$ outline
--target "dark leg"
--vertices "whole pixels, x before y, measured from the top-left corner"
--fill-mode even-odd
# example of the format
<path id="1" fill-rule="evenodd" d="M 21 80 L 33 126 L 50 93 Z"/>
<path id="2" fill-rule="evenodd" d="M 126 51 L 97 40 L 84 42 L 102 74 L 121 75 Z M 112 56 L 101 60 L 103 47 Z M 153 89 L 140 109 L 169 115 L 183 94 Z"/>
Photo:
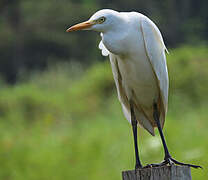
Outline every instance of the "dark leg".
<path id="1" fill-rule="evenodd" d="M 134 142 L 135 152 L 136 162 L 135 169 L 139 168 L 143 168 L 142 167 L 139 157 L 138 149 L 137 136 L 137 122 L 134 111 L 133 103 L 130 101 L 131 118 L 132 130 L 133 128 Z"/>
<path id="2" fill-rule="evenodd" d="M 158 110 L 157 111 L 157 106 L 158 105 L 154 104 L 154 109 L 153 116 L 156 122 L 159 132 L 162 142 L 164 149 L 165 154 L 165 158 L 163 159 L 167 159 L 171 158 L 170 154 L 167 147 L 165 139 L 163 133 L 159 119 Z"/>
<path id="3" fill-rule="evenodd" d="M 158 105 L 154 104 L 154 109 L 153 116 L 156 122 L 159 132 L 162 142 L 164 148 L 165 156 L 164 161 L 162 163 L 158 164 L 153 164 L 147 165 L 147 167 L 152 166 L 160 166 L 168 164 L 174 164 L 187 166 L 195 168 L 203 168 L 200 166 L 189 164 L 179 162 L 172 158 L 168 150 L 165 139 L 163 133 L 159 119 L 159 116 L 157 106 Z"/>

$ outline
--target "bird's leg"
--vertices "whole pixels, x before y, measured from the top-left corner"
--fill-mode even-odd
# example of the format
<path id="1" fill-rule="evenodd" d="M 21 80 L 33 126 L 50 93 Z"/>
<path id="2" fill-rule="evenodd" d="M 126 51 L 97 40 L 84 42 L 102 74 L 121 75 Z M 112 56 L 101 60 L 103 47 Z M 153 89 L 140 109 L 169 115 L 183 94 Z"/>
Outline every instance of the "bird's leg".
<path id="1" fill-rule="evenodd" d="M 165 154 L 164 161 L 162 163 L 156 164 L 151 164 L 146 166 L 146 167 L 157 166 L 162 166 L 167 164 L 172 165 L 170 164 L 175 164 L 179 165 L 192 167 L 195 168 L 202 168 L 201 166 L 189 164 L 179 162 L 171 157 L 170 153 L 169 153 L 165 139 L 163 133 L 159 118 L 159 114 L 158 111 L 157 106 L 158 105 L 154 104 L 154 109 L 153 116 L 156 122 L 159 132 L 162 142 Z"/>
<path id="2" fill-rule="evenodd" d="M 157 106 L 158 105 L 154 104 L 154 110 L 153 115 L 154 119 L 156 122 L 159 132 L 162 142 L 164 149 L 165 154 L 165 158 L 163 159 L 167 159 L 171 158 L 171 156 L 168 150 L 167 146 L 163 133 L 159 118 Z"/>
<path id="3" fill-rule="evenodd" d="M 139 156 L 138 149 L 137 134 L 137 122 L 134 111 L 134 107 L 132 101 L 130 101 L 130 105 L 131 117 L 132 131 L 133 129 L 134 141 L 135 152 L 136 162 L 135 169 L 139 168 L 143 168 L 142 167 Z"/>

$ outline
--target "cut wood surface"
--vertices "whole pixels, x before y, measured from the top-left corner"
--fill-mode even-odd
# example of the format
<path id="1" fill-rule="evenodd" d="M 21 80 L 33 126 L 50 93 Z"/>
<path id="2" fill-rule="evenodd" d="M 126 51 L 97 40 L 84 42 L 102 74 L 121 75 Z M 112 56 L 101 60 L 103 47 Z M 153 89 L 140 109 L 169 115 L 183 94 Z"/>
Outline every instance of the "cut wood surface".
<path id="1" fill-rule="evenodd" d="M 148 168 L 133 170 L 123 171 L 122 174 L 123 180 L 191 180 L 191 171 L 190 167 L 184 166 L 180 166 L 170 165 L 172 166 L 168 166 L 156 167 Z"/>

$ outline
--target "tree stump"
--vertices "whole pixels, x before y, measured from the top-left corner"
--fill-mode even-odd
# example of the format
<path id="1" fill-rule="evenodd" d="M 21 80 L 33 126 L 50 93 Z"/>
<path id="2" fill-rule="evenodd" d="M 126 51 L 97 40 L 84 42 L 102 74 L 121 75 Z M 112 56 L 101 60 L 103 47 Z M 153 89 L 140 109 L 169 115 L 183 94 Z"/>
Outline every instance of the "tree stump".
<path id="1" fill-rule="evenodd" d="M 172 166 L 168 166 L 156 167 L 148 168 L 133 170 L 123 171 L 122 174 L 123 180 L 191 180 L 191 171 L 190 167 L 185 166 L 181 166 L 171 165 Z"/>

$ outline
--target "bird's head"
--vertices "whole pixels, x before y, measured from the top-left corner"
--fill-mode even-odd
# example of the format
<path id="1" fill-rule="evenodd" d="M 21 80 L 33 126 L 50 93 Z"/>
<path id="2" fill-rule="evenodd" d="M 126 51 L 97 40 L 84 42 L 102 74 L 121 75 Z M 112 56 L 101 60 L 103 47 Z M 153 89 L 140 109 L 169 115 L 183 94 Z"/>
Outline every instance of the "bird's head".
<path id="1" fill-rule="evenodd" d="M 97 12 L 93 15 L 92 15 L 90 19 L 86 21 L 75 25 L 67 29 L 66 32 L 70 32 L 80 30 L 92 30 L 100 32 L 105 32 L 113 28 L 115 24 L 119 24 L 117 23 L 121 17 L 119 16 L 119 12 L 112 10 L 108 9 L 104 9 Z"/>

